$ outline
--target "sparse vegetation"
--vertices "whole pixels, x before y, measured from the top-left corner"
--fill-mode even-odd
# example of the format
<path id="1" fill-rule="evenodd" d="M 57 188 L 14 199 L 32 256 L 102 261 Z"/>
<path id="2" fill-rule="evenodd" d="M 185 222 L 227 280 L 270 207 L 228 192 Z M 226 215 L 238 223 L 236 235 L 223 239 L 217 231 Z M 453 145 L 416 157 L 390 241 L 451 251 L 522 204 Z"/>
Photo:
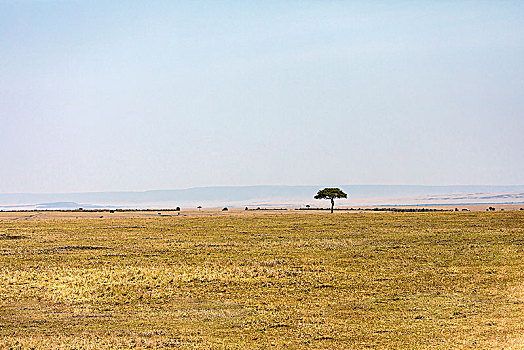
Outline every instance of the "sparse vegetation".
<path id="1" fill-rule="evenodd" d="M 368 207 L 363 208 L 333 208 L 334 211 L 372 211 L 377 212 L 375 211 L 390 212 L 436 212 L 453 211 L 453 210 L 434 208 L 426 208 L 422 207 L 418 208 L 408 208 L 386 207 L 376 207 L 372 208 Z M 295 208 L 295 210 L 316 210 L 314 211 L 332 210 L 329 208 L 309 208 Z"/>
<path id="2" fill-rule="evenodd" d="M 351 349 L 368 348 L 391 349 L 519 349 L 524 339 L 524 215 L 523 211 L 411 213 L 337 213 L 332 215 L 296 212 L 281 214 L 242 212 L 246 214 L 208 217 L 169 217 L 42 220 L 0 220 L 0 348 L 62 348 L 113 349 L 174 347 L 179 348 L 296 348 Z"/>

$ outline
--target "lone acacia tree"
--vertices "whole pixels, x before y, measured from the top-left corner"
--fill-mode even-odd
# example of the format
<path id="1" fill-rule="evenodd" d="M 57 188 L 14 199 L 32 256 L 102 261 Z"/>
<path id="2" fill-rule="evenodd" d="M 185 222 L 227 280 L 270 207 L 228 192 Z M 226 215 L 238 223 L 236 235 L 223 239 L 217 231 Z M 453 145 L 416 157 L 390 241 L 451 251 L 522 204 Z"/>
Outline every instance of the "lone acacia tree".
<path id="1" fill-rule="evenodd" d="M 318 191 L 318 193 L 313 197 L 316 199 L 330 199 L 331 203 L 331 213 L 333 213 L 334 203 L 334 199 L 337 198 L 347 198 L 347 194 L 342 191 L 341 189 L 337 188 L 325 188 L 323 189 Z"/>

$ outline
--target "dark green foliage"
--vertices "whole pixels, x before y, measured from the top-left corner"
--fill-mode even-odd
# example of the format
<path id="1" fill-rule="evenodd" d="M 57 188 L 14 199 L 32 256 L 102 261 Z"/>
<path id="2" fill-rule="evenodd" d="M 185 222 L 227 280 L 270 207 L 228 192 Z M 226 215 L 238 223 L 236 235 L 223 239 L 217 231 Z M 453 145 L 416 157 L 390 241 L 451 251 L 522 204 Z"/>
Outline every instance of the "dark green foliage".
<path id="1" fill-rule="evenodd" d="M 347 194 L 342 191 L 341 189 L 337 188 L 325 188 L 323 189 L 318 191 L 314 198 L 317 199 L 322 199 L 341 198 L 347 198 Z"/>

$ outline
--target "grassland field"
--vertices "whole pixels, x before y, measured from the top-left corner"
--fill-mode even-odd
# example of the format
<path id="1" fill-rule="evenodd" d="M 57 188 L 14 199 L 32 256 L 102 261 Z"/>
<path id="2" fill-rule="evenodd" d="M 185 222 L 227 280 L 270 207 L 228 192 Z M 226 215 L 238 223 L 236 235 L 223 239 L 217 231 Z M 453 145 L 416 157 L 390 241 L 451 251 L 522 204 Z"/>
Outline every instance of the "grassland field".
<path id="1" fill-rule="evenodd" d="M 524 349 L 524 211 L 409 213 L 246 212 L 227 213 L 159 216 L 156 212 L 133 215 L 98 213 L 0 213 L 0 349 L 129 349 L 133 348 L 250 349 Z"/>

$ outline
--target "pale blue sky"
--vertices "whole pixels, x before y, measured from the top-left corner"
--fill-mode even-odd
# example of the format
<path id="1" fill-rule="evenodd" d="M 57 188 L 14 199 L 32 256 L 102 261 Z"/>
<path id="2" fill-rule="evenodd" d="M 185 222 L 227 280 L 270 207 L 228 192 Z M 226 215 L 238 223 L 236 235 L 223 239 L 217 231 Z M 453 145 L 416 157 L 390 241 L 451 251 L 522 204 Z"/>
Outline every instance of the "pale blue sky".
<path id="1" fill-rule="evenodd" d="M 335 184 L 524 184 L 524 1 L 141 1 L 4 1 L 0 2 L 0 192 L 60 192 L 163 189 L 213 185 L 302 184 L 328 185 Z"/>

